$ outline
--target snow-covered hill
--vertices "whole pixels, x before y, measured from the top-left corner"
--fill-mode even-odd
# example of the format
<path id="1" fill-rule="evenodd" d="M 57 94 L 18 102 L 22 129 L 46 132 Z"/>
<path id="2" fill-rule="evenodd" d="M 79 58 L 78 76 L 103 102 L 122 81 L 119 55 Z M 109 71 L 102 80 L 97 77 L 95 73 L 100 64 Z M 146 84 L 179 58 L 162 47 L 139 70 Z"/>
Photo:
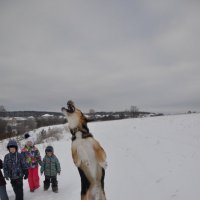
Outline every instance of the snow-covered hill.
<path id="1" fill-rule="evenodd" d="M 89 128 L 96 138 L 106 150 L 108 159 L 108 167 L 106 171 L 105 184 L 105 189 L 108 200 L 199 200 L 200 198 L 200 114 L 192 114 L 190 115 L 183 115 L 121 120 L 116 121 L 89 123 Z M 71 152 L 70 148 L 71 144 L 69 132 L 63 139 L 52 143 L 55 153 L 60 160 L 62 169 L 61 175 L 58 177 L 59 183 L 59 193 L 56 194 L 51 191 L 44 192 L 42 187 L 33 193 L 29 192 L 27 181 L 24 181 L 24 191 L 25 199 L 34 200 L 39 200 L 43 199 L 54 200 L 56 199 L 61 200 L 65 199 L 72 200 L 76 200 L 80 199 L 80 180 L 78 172 L 73 163 L 71 156 Z M 7 188 L 10 200 L 14 200 L 13 192 L 9 182 Z M 44 149 L 47 144 L 37 145 L 43 157 L 44 155 Z M 1 145 L 1 159 L 6 153 Z M 41 186 L 43 186 L 44 177 L 42 175 L 41 180 Z"/>

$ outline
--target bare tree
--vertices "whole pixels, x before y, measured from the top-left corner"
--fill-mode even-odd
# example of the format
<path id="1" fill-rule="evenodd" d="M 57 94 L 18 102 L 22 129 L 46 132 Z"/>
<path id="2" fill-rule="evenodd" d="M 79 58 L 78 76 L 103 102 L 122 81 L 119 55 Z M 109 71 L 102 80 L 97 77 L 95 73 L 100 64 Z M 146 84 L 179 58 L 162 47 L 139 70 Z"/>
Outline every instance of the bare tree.
<path id="1" fill-rule="evenodd" d="M 8 138 L 11 138 L 13 135 L 12 127 L 9 125 L 7 127 L 7 134 Z"/>
<path id="2" fill-rule="evenodd" d="M 89 112 L 89 114 L 92 120 L 96 119 L 95 118 L 95 110 L 94 109 L 90 109 Z"/>
<path id="3" fill-rule="evenodd" d="M 139 110 L 136 106 L 132 106 L 131 105 L 130 110 L 131 117 L 137 117 L 138 115 Z"/>
<path id="4" fill-rule="evenodd" d="M 0 140 L 6 138 L 6 130 L 7 122 L 4 120 L 0 119 Z"/>
<path id="5" fill-rule="evenodd" d="M 35 118 L 28 118 L 26 122 L 27 127 L 28 125 L 28 130 L 26 131 L 29 131 L 34 129 L 38 126 L 37 125 Z"/>
<path id="6" fill-rule="evenodd" d="M 0 105 L 0 112 L 6 112 L 6 110 L 4 106 L 2 105 Z"/>
<path id="7" fill-rule="evenodd" d="M 130 111 L 131 112 L 138 112 L 140 110 L 135 106 L 131 106 Z"/>

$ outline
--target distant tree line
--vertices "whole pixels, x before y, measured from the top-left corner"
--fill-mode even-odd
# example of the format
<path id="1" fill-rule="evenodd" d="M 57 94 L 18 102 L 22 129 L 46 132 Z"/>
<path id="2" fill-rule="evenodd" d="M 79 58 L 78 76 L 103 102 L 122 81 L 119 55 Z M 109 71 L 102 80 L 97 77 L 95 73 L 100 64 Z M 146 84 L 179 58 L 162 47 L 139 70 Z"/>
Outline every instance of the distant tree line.
<path id="1" fill-rule="evenodd" d="M 32 116 L 35 117 L 39 117 L 45 114 L 47 114 L 57 116 L 62 116 L 62 113 L 61 112 L 57 112 L 41 111 L 5 111 L 7 110 L 3 111 L 0 108 L 0 117 L 28 117 Z"/>
<path id="2" fill-rule="evenodd" d="M 0 140 L 7 138 L 13 137 L 14 136 L 18 136 L 24 134 L 24 133 L 41 127 L 54 125 L 67 123 L 66 122 L 66 119 L 62 117 L 53 116 L 49 117 L 41 117 L 33 118 L 35 117 L 20 119 L 19 120 L 16 118 L 10 118 L 9 120 L 1 119 L 0 120 Z"/>
<path id="3" fill-rule="evenodd" d="M 6 111 L 5 107 L 4 106 L 0 106 L 0 140 L 5 138 L 22 135 L 26 132 L 42 127 L 66 123 L 67 121 L 61 112 L 56 112 L 34 111 L 14 111 L 10 112 Z M 131 118 L 144 117 L 149 115 L 152 114 L 152 116 L 156 116 L 163 115 L 162 113 L 158 114 L 148 112 L 144 112 L 140 111 L 139 110 L 136 106 L 131 106 L 129 110 L 113 112 L 97 112 L 93 109 L 90 109 L 88 113 L 85 113 L 86 116 L 88 120 L 88 122 L 97 121 L 117 120 L 122 119 Z"/>
<path id="4" fill-rule="evenodd" d="M 101 111 L 103 112 L 97 112 L 93 109 L 90 109 L 88 114 L 87 112 L 87 114 L 89 121 L 99 121 L 116 120 L 120 119 L 133 118 L 142 117 L 150 114 L 150 112 L 145 112 L 139 111 L 138 107 L 134 106 L 131 106 L 129 110 L 113 112 L 107 112 Z"/>

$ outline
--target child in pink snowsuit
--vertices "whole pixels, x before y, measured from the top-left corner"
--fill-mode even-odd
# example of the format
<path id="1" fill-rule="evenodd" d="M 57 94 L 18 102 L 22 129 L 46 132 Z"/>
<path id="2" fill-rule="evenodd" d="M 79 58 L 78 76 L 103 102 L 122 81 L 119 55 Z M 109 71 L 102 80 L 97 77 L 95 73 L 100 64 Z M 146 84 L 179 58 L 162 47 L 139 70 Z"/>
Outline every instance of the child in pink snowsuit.
<path id="1" fill-rule="evenodd" d="M 26 132 L 25 137 L 26 143 L 24 148 L 21 150 L 21 154 L 25 157 L 25 160 L 28 165 L 29 169 L 28 170 L 28 179 L 30 190 L 30 192 L 34 192 L 35 190 L 36 189 L 40 187 L 40 182 L 38 172 L 38 164 L 42 164 L 40 153 L 38 149 L 34 145 L 34 141 L 32 137 L 27 133 Z"/>

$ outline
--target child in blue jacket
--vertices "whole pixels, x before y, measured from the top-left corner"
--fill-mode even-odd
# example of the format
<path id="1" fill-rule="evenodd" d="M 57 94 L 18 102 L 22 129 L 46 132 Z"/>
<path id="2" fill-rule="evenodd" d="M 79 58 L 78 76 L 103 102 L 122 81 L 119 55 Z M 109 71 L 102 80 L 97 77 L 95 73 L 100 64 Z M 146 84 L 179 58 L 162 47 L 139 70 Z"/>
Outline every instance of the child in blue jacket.
<path id="1" fill-rule="evenodd" d="M 16 197 L 15 200 L 23 200 L 23 178 L 26 179 L 28 178 L 28 167 L 25 161 L 23 156 L 19 153 L 18 152 L 18 146 L 15 140 L 10 140 L 8 143 L 7 148 L 9 152 L 9 153 L 5 155 L 4 159 L 4 163 L 3 168 L 5 178 L 8 180 L 10 179 L 11 183 L 12 186 Z"/>

